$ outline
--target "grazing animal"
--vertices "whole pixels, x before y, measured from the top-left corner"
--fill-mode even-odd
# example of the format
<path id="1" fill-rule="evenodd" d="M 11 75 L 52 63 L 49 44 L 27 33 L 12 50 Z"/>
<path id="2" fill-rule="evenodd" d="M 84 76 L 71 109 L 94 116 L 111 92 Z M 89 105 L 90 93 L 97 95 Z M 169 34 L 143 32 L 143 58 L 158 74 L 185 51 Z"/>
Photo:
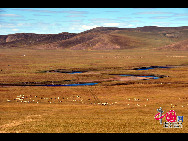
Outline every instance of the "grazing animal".
<path id="1" fill-rule="evenodd" d="M 101 104 L 104 105 L 104 106 L 108 104 L 107 102 Z"/>

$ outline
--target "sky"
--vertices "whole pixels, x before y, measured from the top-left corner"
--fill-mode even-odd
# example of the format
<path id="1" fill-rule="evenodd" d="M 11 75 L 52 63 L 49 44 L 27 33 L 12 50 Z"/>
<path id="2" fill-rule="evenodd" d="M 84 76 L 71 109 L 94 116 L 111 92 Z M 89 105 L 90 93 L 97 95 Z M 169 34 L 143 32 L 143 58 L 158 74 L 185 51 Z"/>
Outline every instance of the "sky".
<path id="1" fill-rule="evenodd" d="M 171 27 L 188 26 L 188 8 L 0 8 L 0 35 L 4 35 L 18 33 L 25 33 L 48 34 L 55 34 L 63 32 L 75 33 L 79 33 L 93 28 L 102 26 L 105 27 L 133 28 L 147 26 Z"/>

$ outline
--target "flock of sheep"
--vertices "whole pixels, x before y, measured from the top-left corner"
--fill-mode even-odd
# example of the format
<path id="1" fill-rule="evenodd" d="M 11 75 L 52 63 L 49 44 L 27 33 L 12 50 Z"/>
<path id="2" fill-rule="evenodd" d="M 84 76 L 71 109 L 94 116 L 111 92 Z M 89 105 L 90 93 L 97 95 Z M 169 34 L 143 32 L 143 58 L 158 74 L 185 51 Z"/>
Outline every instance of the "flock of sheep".
<path id="1" fill-rule="evenodd" d="M 101 102 L 97 101 L 93 98 L 88 96 L 82 96 L 82 97 L 78 95 L 74 95 L 58 96 L 54 97 L 56 96 L 46 97 L 47 96 L 30 95 L 17 95 L 16 98 L 12 99 L 7 99 L 7 102 L 25 103 L 33 103 L 54 104 L 87 104 L 100 105 L 104 106 L 109 105 L 113 105 L 119 103 L 121 104 L 121 102 Z M 129 106 L 134 106 L 138 107 L 143 106 L 145 107 L 148 106 L 150 99 L 148 98 L 126 98 L 126 105 Z M 168 105 L 172 108 L 179 107 L 179 106 L 183 108 L 188 106 L 188 104 L 184 104 L 182 103 L 181 105 L 173 104 Z M 187 97 L 185 98 L 177 98 L 182 101 L 184 101 L 188 99 Z"/>
<path id="2" fill-rule="evenodd" d="M 15 98 L 11 100 L 12 99 L 7 99 L 7 102 L 11 102 L 24 103 L 35 103 L 39 104 L 37 103 L 50 104 L 61 104 L 59 103 L 66 104 L 87 104 L 102 105 L 104 106 L 109 105 L 113 105 L 117 103 L 117 102 L 110 103 L 106 102 L 101 102 L 97 101 L 94 99 L 90 97 L 86 97 L 84 96 L 82 97 L 78 95 L 63 96 L 59 96 L 53 97 L 55 96 L 48 97 L 44 96 L 32 95 L 17 95 L 16 98 Z"/>

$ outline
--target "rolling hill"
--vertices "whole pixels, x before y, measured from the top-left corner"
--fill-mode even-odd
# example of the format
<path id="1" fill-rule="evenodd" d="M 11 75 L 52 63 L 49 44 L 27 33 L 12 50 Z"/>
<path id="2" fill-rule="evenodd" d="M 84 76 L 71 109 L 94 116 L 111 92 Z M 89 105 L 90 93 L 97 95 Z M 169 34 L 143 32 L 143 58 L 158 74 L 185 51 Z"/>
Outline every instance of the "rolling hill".
<path id="1" fill-rule="evenodd" d="M 177 50 L 188 51 L 188 39 L 186 40 L 180 41 L 173 44 L 167 45 L 163 47 L 159 48 L 159 50 L 175 50 L 173 51 Z"/>
<path id="2" fill-rule="evenodd" d="M 22 48 L 43 49 L 60 49 L 83 50 L 101 50 L 124 49 L 143 48 L 152 49 L 187 50 L 185 46 L 187 42 L 183 40 L 188 39 L 188 26 L 178 27 L 167 27 L 147 26 L 143 26 L 145 27 L 129 28 L 105 27 L 97 27 L 77 34 L 73 33 L 64 32 L 57 34 L 44 34 L 24 33 L 20 33 L 5 35 L 0 35 L 0 48 Z"/>
<path id="3" fill-rule="evenodd" d="M 68 39 L 76 35 L 77 34 L 73 33 L 61 32 L 63 33 L 55 34 L 44 34 L 26 33 L 20 33 L 5 35 L 0 35 L 0 48 L 13 48 L 11 47 L 18 48 L 42 48 L 47 48 L 51 47 L 52 48 L 56 48 L 56 46 L 50 46 L 52 42 L 53 43 L 59 41 Z"/>

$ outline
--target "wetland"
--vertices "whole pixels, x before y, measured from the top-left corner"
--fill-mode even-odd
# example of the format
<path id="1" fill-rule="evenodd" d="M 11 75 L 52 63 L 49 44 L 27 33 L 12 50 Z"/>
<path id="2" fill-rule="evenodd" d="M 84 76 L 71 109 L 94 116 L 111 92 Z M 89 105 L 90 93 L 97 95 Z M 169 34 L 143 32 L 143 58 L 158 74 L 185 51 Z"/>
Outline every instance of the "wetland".
<path id="1" fill-rule="evenodd" d="M 39 133 L 43 132 L 48 133 L 52 132 L 59 133 L 94 133 L 123 133 L 127 132 L 146 133 L 150 132 L 175 133 L 184 133 L 188 132 L 187 118 L 184 118 L 183 126 L 183 130 L 178 129 L 166 130 L 153 118 L 157 113 L 157 108 L 162 107 L 166 112 L 172 109 L 176 111 L 177 115 L 188 116 L 188 102 L 187 98 L 188 86 L 188 63 L 186 57 L 176 58 L 178 57 L 165 57 L 168 56 L 186 56 L 186 51 L 163 51 L 135 49 L 130 50 L 106 51 L 82 51 L 60 50 L 48 50 L 6 49 L 0 49 L 0 108 L 0 132 L 5 133 Z M 156 69 L 140 70 L 133 69 L 135 68 L 151 67 L 152 66 L 161 66 L 169 68 L 153 67 Z"/>

